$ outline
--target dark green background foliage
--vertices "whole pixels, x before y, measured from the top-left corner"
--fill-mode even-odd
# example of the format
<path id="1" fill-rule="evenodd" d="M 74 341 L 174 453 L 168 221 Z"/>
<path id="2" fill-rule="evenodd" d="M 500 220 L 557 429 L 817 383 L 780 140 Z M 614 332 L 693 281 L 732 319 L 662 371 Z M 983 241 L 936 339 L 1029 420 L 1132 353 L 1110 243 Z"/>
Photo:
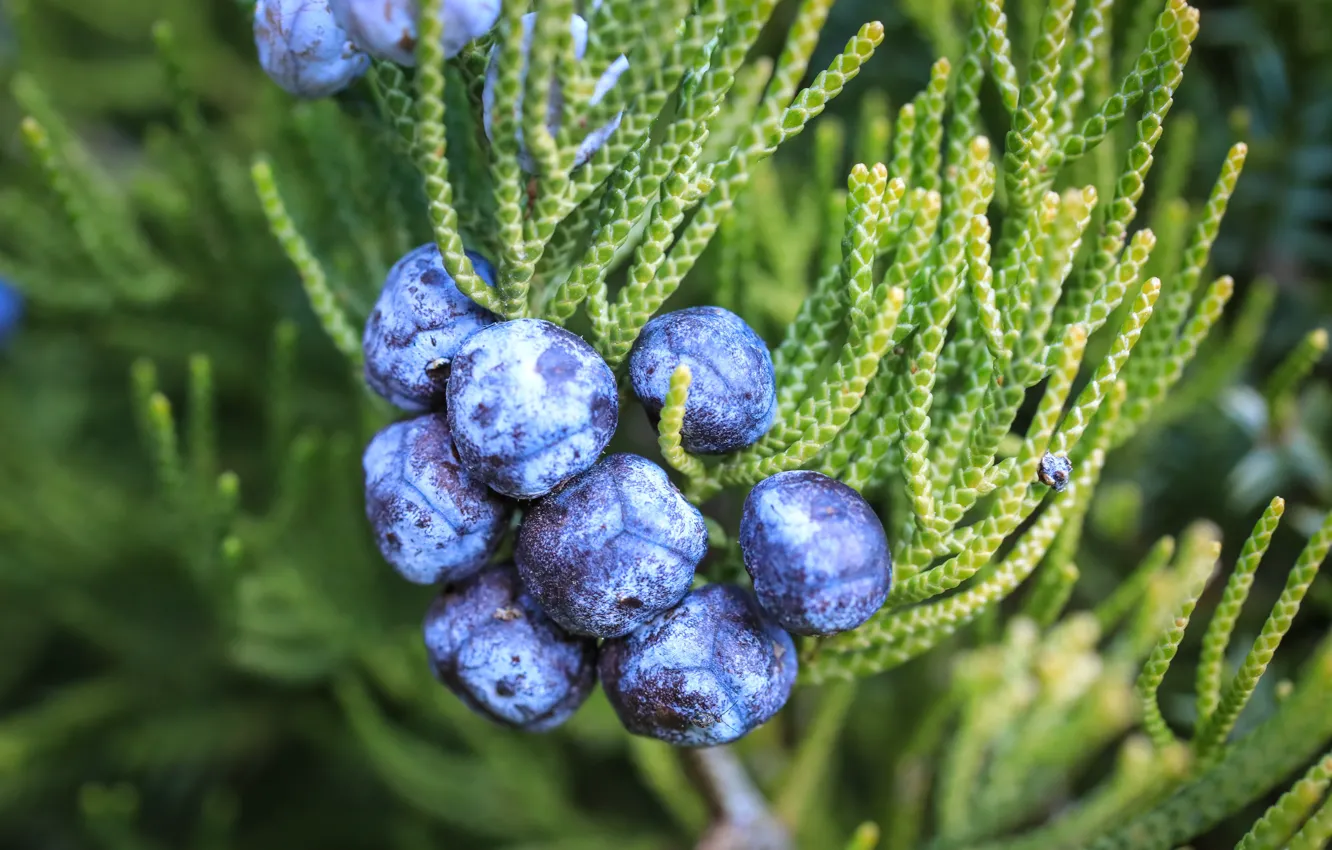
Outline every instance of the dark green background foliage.
<path id="1" fill-rule="evenodd" d="M 25 327 L 0 354 L 0 846 L 139 848 L 683 847 L 704 813 L 653 748 L 628 741 L 598 694 L 566 728 L 540 738 L 500 732 L 474 717 L 429 680 L 415 629 L 430 593 L 403 585 L 376 556 L 363 523 L 358 455 L 382 415 L 318 327 L 287 258 L 269 234 L 248 174 L 253 152 L 268 151 L 295 217 L 332 268 L 373 281 L 394 258 L 376 252 L 379 244 L 415 245 L 430 238 L 423 202 L 388 142 L 345 143 L 374 108 L 361 88 L 330 104 L 293 106 L 255 67 L 246 12 L 234 0 L 7 0 L 0 72 L 13 95 L 0 100 L 0 271 L 29 297 Z M 1194 133 L 1190 197 L 1202 197 L 1235 138 L 1249 140 L 1251 157 L 1215 251 L 1213 267 L 1239 282 L 1230 322 L 1248 298 L 1275 301 L 1250 366 L 1196 392 L 1110 458 L 1080 555 L 1076 608 L 1106 597 L 1157 538 L 1204 516 L 1222 526 L 1229 564 L 1267 500 L 1280 493 L 1290 506 L 1235 643 L 1246 647 L 1332 493 L 1332 398 L 1326 357 L 1301 391 L 1269 411 L 1253 390 L 1312 327 L 1332 324 L 1332 4 L 1296 0 L 1211 3 L 1166 135 Z M 809 847 L 838 846 L 861 820 L 879 820 L 892 841 L 895 812 L 931 774 L 929 708 L 946 689 L 952 656 L 1002 627 L 991 617 L 937 650 L 857 687 L 828 779 L 816 789 L 800 833 Z M 886 22 L 885 46 L 825 118 L 854 128 L 863 96 L 876 88 L 900 105 L 925 84 L 931 60 L 957 46 L 910 3 L 841 0 L 825 31 L 816 69 L 867 19 Z M 98 219 L 99 257 L 81 250 L 18 129 L 22 114 L 80 138 L 125 214 Z M 803 293 L 762 291 L 765 258 L 752 256 L 737 283 L 714 249 L 671 304 L 729 301 L 773 338 Z M 781 754 L 823 703 L 852 697 L 850 686 L 798 691 L 789 710 L 740 746 L 761 785 L 774 787 L 787 767 Z M 1271 710 L 1275 689 L 1330 626 L 1332 583 L 1322 577 L 1242 725 Z M 173 405 L 187 463 L 156 474 L 142 435 L 167 421 L 156 389 Z M 811 132 L 777 158 L 794 229 Z M 654 435 L 638 411 L 628 411 L 618 441 L 650 454 Z M 1188 721 L 1184 676 L 1170 676 L 1162 699 L 1168 721 Z M 365 220 L 345 221 L 307 184 L 356 197 Z M 1262 809 L 1254 808 L 1195 844 L 1229 847 Z M 731 494 L 710 512 L 733 530 L 737 507 Z M 1025 3 L 1013 2 L 1014 40 L 1021 51 Z M 332 170 L 311 146 L 332 146 L 344 167 Z M 316 180 L 288 184 L 283 174 L 324 168 Z M 1198 634 L 1189 635 L 1181 654 L 1196 656 Z M 240 500 L 234 535 L 220 538 Z M 1131 38 L 1132 13 L 1115 22 Z"/>

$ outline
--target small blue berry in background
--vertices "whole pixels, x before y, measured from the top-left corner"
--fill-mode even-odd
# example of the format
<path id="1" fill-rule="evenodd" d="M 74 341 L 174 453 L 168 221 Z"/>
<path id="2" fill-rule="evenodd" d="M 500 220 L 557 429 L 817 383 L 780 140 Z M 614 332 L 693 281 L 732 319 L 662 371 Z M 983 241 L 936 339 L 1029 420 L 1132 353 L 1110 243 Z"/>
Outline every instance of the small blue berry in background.
<path id="1" fill-rule="evenodd" d="M 683 497 L 659 466 L 635 454 L 615 454 L 604 459 L 559 490 L 538 501 L 526 517 L 518 536 L 515 558 L 521 576 L 551 618 L 572 633 L 615 638 L 680 601 L 690 589 L 696 567 L 707 551 L 707 529 L 701 512 Z"/>
<path id="2" fill-rule="evenodd" d="M 1057 492 L 1062 492 L 1067 488 L 1072 471 L 1072 462 L 1065 456 L 1058 456 L 1046 451 L 1039 463 L 1037 474 L 1039 481 Z"/>
<path id="3" fill-rule="evenodd" d="M 255 7 L 253 28 L 260 66 L 279 86 L 295 96 L 314 98 L 330 95 L 346 87 L 369 68 L 370 58 L 355 47 L 333 17 L 328 0 L 259 0 Z"/>
<path id="4" fill-rule="evenodd" d="M 596 641 L 570 635 L 549 619 L 523 587 L 512 565 L 494 566 L 445 589 L 428 610 L 423 629 L 427 653 L 437 678 L 474 711 L 505 726 L 531 731 L 546 731 L 566 721 L 586 699 L 596 682 Z"/>
<path id="5" fill-rule="evenodd" d="M 407 580 L 421 585 L 460 579 L 482 568 L 498 545 L 506 529 L 512 506 L 468 473 L 460 463 L 443 414 L 432 414 L 387 426 L 372 439 L 363 454 L 367 514 L 383 557 Z"/>
<path id="6" fill-rule="evenodd" d="M 483 90 L 483 125 L 487 138 L 494 142 L 493 115 L 497 88 L 499 81 L 499 56 L 501 45 L 497 44 L 491 49 Z M 622 112 L 617 114 L 602 127 L 589 131 L 578 146 L 572 165 L 575 168 L 587 162 L 595 152 L 601 148 L 618 127 L 622 118 Z M 609 65 L 598 79 L 588 103 L 594 106 L 611 90 L 629 65 L 628 59 L 622 55 Z M 546 125 L 553 137 L 559 132 L 563 118 L 563 90 L 557 81 L 553 81 L 547 111 Z M 585 55 L 588 38 L 588 26 L 585 19 L 576 13 L 569 20 L 575 58 L 581 61 Z M 524 32 L 522 44 L 523 62 L 519 76 L 525 83 L 537 16 L 535 12 L 524 14 L 522 21 Z M 520 125 L 517 130 L 520 166 L 529 173 L 535 172 L 537 167 L 523 141 Z M 521 89 L 514 107 L 515 116 L 521 125 L 522 94 Z"/>
<path id="7" fill-rule="evenodd" d="M 584 339 L 549 322 L 535 319 L 521 319 L 488 326 L 469 337 L 454 357 L 446 394 L 447 416 L 461 459 L 471 474 L 499 492 L 516 498 L 531 499 L 547 494 L 563 482 L 593 466 L 614 433 L 619 418 L 616 380 L 608 365 Z"/>
<path id="8" fill-rule="evenodd" d="M 827 476 L 811 471 L 789 471 L 770 477 L 751 489 L 743 508 L 740 533 L 742 555 L 760 604 L 787 630 L 801 635 L 827 635 L 858 627 L 883 605 L 892 584 L 891 558 L 883 526 L 869 504 L 854 489 Z"/>
<path id="9" fill-rule="evenodd" d="M 356 46 L 372 56 L 406 66 L 415 65 L 415 49 L 418 38 L 419 0 L 330 0 L 334 15 Z M 501 0 L 443 0 L 440 11 L 443 28 L 441 48 L 446 59 L 456 56 L 467 43 L 487 33 L 494 25 L 500 13 Z"/>
<path id="10" fill-rule="evenodd" d="M 438 247 L 433 242 L 409 252 L 392 267 L 364 330 L 363 343 L 366 381 L 373 390 L 401 409 L 417 412 L 441 407 L 453 357 L 465 339 L 478 330 L 499 320 L 494 314 L 478 306 L 460 291 L 444 266 Z M 467 251 L 477 273 L 488 285 L 495 286 L 495 268 L 481 255 Z"/>
<path id="11" fill-rule="evenodd" d="M 0 278 L 0 346 L 4 345 L 12 334 L 17 330 L 23 314 L 23 300 L 18 290 Z"/>
<path id="12" fill-rule="evenodd" d="M 625 636 L 603 642 L 599 667 L 604 690 L 627 731 L 682 746 L 713 746 L 736 740 L 774 716 L 788 699 L 797 677 L 797 660 L 793 640 L 760 608 L 750 593 L 734 585 L 712 584 L 689 594 L 677 607 L 664 612 Z"/>
<path id="13" fill-rule="evenodd" d="M 636 395 L 655 422 L 660 416 L 675 369 L 683 363 L 689 367 L 692 374 L 680 440 L 686 451 L 702 454 L 729 453 L 753 444 L 770 430 L 776 411 L 776 391 L 773 363 L 764 341 L 738 316 L 720 307 L 696 307 L 664 314 L 647 322 L 629 354 L 629 375 Z"/>

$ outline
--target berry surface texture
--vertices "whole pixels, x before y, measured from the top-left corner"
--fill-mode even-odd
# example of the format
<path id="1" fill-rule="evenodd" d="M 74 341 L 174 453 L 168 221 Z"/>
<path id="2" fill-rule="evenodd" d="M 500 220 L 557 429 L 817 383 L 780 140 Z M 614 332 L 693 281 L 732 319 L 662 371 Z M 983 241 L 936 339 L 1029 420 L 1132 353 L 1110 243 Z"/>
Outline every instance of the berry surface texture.
<path id="1" fill-rule="evenodd" d="M 511 564 L 492 567 L 442 591 L 428 610 L 422 630 L 431 666 L 439 680 L 473 710 L 501 724 L 529 731 L 546 731 L 564 722 L 586 699 L 595 684 L 596 642 L 569 634 L 549 619 L 523 586 Z"/>
<path id="2" fill-rule="evenodd" d="M 534 319 L 520 319 L 490 326 L 469 337 L 454 358 L 447 390 L 448 421 L 463 463 L 472 474 L 502 494 L 521 499 L 535 499 L 593 465 L 615 431 L 618 418 L 618 399 L 614 374 L 594 349 L 578 336 L 551 323 Z"/>
<path id="3" fill-rule="evenodd" d="M 855 490 L 842 483 L 813 471 L 790 471 L 773 476 L 756 485 L 746 499 L 742 515 L 740 545 L 760 603 L 790 632 L 805 635 L 825 635 L 852 629 L 864 622 L 883 605 L 891 586 L 892 570 L 886 534 L 873 509 Z"/>
<path id="4" fill-rule="evenodd" d="M 695 307 L 668 313 L 648 322 L 630 352 L 629 372 L 634 392 L 654 421 L 660 416 L 674 372 L 681 364 L 689 367 L 692 376 L 681 435 L 684 449 L 701 454 L 724 454 L 749 446 L 766 434 L 773 422 L 776 409 L 776 390 L 772 359 L 764 342 L 740 317 L 720 307 Z"/>
<path id="5" fill-rule="evenodd" d="M 363 344 L 366 383 L 380 395 L 399 408 L 413 412 L 442 407 L 452 359 L 469 335 L 499 320 L 497 316 L 476 305 L 462 293 L 444 267 L 440 252 L 433 242 L 411 251 L 397 262 L 390 271 L 364 329 Z M 496 276 L 492 265 L 481 255 L 468 251 L 468 255 L 481 279 L 493 287 Z"/>
<path id="6" fill-rule="evenodd" d="M 283 89 L 299 97 L 314 98 L 327 96 L 343 89 L 368 70 L 371 58 L 356 48 L 334 17 L 328 0 L 258 0 L 254 10 L 253 28 L 260 67 Z"/>
<path id="7" fill-rule="evenodd" d="M 537 502 L 525 519 L 518 538 L 516 558 L 520 574 L 553 619 L 571 631 L 601 637 L 616 637 L 678 602 L 688 592 L 696 567 L 707 550 L 707 532 L 702 513 L 685 499 L 659 466 L 635 454 L 615 454 L 606 458 L 559 490 Z"/>
<path id="8" fill-rule="evenodd" d="M 407 580 L 421 585 L 466 577 L 483 567 L 506 531 L 510 508 L 508 502 L 468 473 L 460 462 L 445 417 L 436 413 L 388 425 L 371 440 L 363 455 L 367 514 L 382 556 Z"/>
<path id="9" fill-rule="evenodd" d="M 787 701 L 798 673 L 793 639 L 768 617 L 747 591 L 734 585 L 712 584 L 691 593 L 679 605 L 656 617 L 628 635 L 604 642 L 599 667 L 606 694 L 628 731 L 682 746 L 712 746 L 733 741 L 770 719 Z"/>
<path id="10" fill-rule="evenodd" d="M 334 15 L 356 45 L 374 57 L 409 67 L 414 65 L 420 13 L 420 0 L 330 0 Z M 446 59 L 456 56 L 467 43 L 486 34 L 494 25 L 500 13 L 501 0 L 443 0 L 438 13 L 443 29 L 441 48 Z"/>

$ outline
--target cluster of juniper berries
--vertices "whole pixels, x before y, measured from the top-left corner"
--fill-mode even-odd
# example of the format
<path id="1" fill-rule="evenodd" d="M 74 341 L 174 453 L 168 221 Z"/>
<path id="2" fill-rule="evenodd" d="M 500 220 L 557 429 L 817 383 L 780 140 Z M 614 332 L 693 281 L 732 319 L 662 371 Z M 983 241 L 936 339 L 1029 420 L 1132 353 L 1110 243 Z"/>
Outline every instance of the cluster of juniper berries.
<path id="1" fill-rule="evenodd" d="M 623 724 L 632 732 L 686 747 L 731 742 L 772 717 L 785 703 L 797 678 L 796 648 L 790 635 L 828 635 L 858 627 L 885 603 L 892 581 L 891 557 L 883 525 L 859 492 L 810 470 L 779 473 L 755 486 L 744 503 L 739 544 L 754 590 L 726 583 L 695 587 L 697 569 L 709 547 L 705 519 L 655 463 L 634 454 L 603 454 L 620 420 L 616 375 L 595 349 L 574 333 L 540 319 L 502 320 L 461 293 L 433 243 L 402 256 L 389 273 L 364 330 L 365 379 L 374 392 L 416 417 L 387 426 L 372 439 L 364 452 L 366 511 L 384 558 L 408 581 L 444 588 L 425 616 L 424 638 L 437 677 L 472 709 L 506 726 L 539 731 L 561 724 L 584 702 L 598 677 Z M 719 307 L 699 307 L 662 315 L 647 323 L 627 358 L 627 381 L 651 418 L 660 417 L 675 369 L 687 364 L 692 376 L 681 429 L 681 445 L 692 454 L 721 455 L 755 445 L 773 425 L 778 401 L 772 359 L 763 341 L 741 318 Z M 254 18 L 260 63 L 279 85 L 299 96 L 325 96 L 352 83 L 374 58 L 411 65 L 417 34 L 416 0 L 259 0 Z M 448 0 L 443 6 L 446 57 L 495 26 L 499 0 Z M 587 160 L 617 128 L 619 117 L 585 137 L 574 166 Z M 516 512 L 522 513 L 510 564 L 493 562 Z M 1046 458 L 1041 478 L 1060 488 L 1067 482 L 1067 460 Z M 487 136 L 491 129 L 497 57 L 492 49 L 484 96 Z M 629 63 L 620 56 L 599 79 L 594 99 L 611 89 Z M 570 25 L 576 58 L 587 48 L 587 24 L 575 14 Z M 485 256 L 467 252 L 479 277 L 493 288 L 497 273 Z M 558 130 L 563 102 L 554 91 L 548 125 Z M 524 17 L 524 52 L 530 49 L 535 14 Z"/>
<path id="2" fill-rule="evenodd" d="M 536 319 L 503 320 L 477 306 L 458 290 L 433 243 L 404 256 L 390 272 L 363 334 L 366 380 L 380 395 L 417 417 L 392 424 L 373 437 L 364 455 L 367 512 L 383 557 L 409 582 L 444 585 L 425 620 L 425 641 L 437 676 L 469 706 L 500 723 L 534 731 L 556 726 L 580 707 L 599 675 L 610 700 L 628 730 L 682 745 L 713 745 L 736 739 L 775 714 L 789 697 L 798 667 L 789 633 L 818 636 L 856 627 L 883 604 L 892 578 L 884 527 L 855 490 L 815 472 L 777 474 L 754 489 L 745 504 L 740 543 L 755 591 L 718 583 L 691 591 L 709 543 L 705 520 L 657 464 L 634 454 L 603 455 L 620 419 L 616 375 L 588 342 L 555 324 Z M 650 416 L 661 413 L 671 373 L 683 362 L 695 376 L 686 406 L 681 440 L 694 452 L 716 454 L 745 448 L 762 437 L 773 422 L 776 394 L 772 362 L 763 341 L 736 315 L 711 306 L 669 313 L 650 322 L 629 354 L 629 382 Z M 511 565 L 491 563 L 516 509 L 522 512 Z M 493 285 L 495 272 L 483 257 L 471 255 L 480 276 Z"/>

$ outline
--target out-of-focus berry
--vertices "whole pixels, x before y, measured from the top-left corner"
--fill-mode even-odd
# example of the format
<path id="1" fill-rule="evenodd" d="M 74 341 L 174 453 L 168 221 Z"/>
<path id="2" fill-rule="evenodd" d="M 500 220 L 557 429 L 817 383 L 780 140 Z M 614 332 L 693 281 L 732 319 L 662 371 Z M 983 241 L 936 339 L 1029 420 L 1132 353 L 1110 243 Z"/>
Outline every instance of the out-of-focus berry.
<path id="1" fill-rule="evenodd" d="M 283 89 L 298 97 L 315 98 L 330 95 L 346 87 L 369 68 L 370 58 L 352 44 L 346 32 L 334 19 L 328 0 L 260 0 L 255 5 L 253 27 L 259 62 L 264 71 Z"/>
<path id="2" fill-rule="evenodd" d="M 494 142 L 493 115 L 499 78 L 499 57 L 501 45 L 497 44 L 491 50 L 483 90 L 483 123 L 487 138 Z M 601 148 L 619 126 L 622 116 L 622 111 L 601 127 L 588 131 L 578 147 L 572 164 L 575 168 L 587 162 L 595 152 Z M 630 64 L 625 56 L 619 56 L 598 78 L 588 104 L 595 105 L 611 90 Z M 546 125 L 553 137 L 558 133 L 563 121 L 564 99 L 562 88 L 557 80 L 552 82 L 547 111 Z M 530 173 L 537 171 L 537 167 L 522 137 L 521 121 L 523 93 L 520 89 L 514 106 L 521 167 Z M 581 61 L 586 51 L 588 36 L 588 24 L 580 15 L 574 14 L 569 22 L 575 58 Z M 519 78 L 525 83 L 528 70 L 528 60 L 534 35 L 537 13 L 523 15 L 522 65 Z"/>

